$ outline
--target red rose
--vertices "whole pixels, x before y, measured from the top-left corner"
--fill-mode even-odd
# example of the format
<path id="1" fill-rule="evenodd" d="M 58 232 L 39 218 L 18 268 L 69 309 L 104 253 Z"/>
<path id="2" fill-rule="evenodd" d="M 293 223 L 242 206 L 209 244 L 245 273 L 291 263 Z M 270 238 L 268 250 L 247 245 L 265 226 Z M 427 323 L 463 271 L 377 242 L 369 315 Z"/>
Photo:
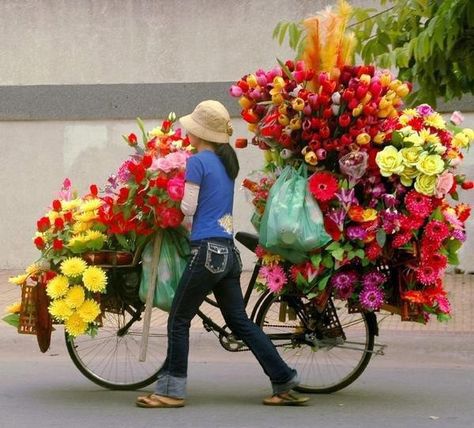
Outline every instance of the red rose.
<path id="1" fill-rule="evenodd" d="M 41 217 L 37 222 L 37 230 L 40 232 L 44 232 L 49 229 L 51 225 L 50 221 L 48 217 Z"/>
<path id="2" fill-rule="evenodd" d="M 73 218 L 73 215 L 71 211 L 67 211 L 69 212 L 64 213 L 64 220 L 69 223 L 72 222 Z"/>
<path id="3" fill-rule="evenodd" d="M 62 208 L 61 201 L 57 200 L 55 200 L 52 202 L 52 206 L 54 211 L 59 211 L 57 212 L 61 211 Z"/>
<path id="4" fill-rule="evenodd" d="M 153 160 L 152 156 L 148 155 L 144 155 L 142 161 L 143 168 L 148 169 L 152 164 Z"/>
<path id="5" fill-rule="evenodd" d="M 60 239 L 54 239 L 53 244 L 53 249 L 56 251 L 61 251 L 63 248 L 63 241 Z"/>
<path id="6" fill-rule="evenodd" d="M 132 147 L 137 145 L 137 137 L 134 133 L 130 133 L 127 138 L 128 144 Z"/>
<path id="7" fill-rule="evenodd" d="M 237 138 L 235 141 L 235 147 L 240 149 L 243 148 L 247 147 L 248 142 L 246 138 Z"/>
<path id="8" fill-rule="evenodd" d="M 179 209 L 172 207 L 170 208 L 166 208 L 162 210 L 161 215 L 161 220 L 164 228 L 168 228 L 169 227 L 174 228 L 179 226 L 182 222 L 184 218 L 184 215 Z"/>
<path id="9" fill-rule="evenodd" d="M 45 245 L 45 244 L 44 240 L 40 237 L 36 237 L 34 240 L 34 243 L 36 247 L 40 250 L 44 249 Z"/>
<path id="10" fill-rule="evenodd" d="M 92 194 L 95 198 L 98 194 L 98 189 L 97 185 L 93 184 L 91 185 L 90 186 L 90 190 L 91 196 Z"/>
<path id="11" fill-rule="evenodd" d="M 474 188 L 474 181 L 466 181 L 461 184 L 462 189 L 466 190 L 470 190 L 470 189 Z"/>
<path id="12" fill-rule="evenodd" d="M 64 220 L 61 218 L 57 218 L 54 220 L 54 224 L 55 230 L 63 230 L 64 226 Z"/>

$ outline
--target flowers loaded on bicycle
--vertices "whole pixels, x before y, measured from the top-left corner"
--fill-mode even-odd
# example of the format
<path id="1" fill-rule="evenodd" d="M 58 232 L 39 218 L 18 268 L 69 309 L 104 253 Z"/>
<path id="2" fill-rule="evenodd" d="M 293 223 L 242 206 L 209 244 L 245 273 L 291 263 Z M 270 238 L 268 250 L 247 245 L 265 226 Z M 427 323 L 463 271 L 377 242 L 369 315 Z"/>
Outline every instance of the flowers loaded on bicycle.
<path id="1" fill-rule="evenodd" d="M 109 279 L 104 266 L 131 264 L 135 253 L 142 248 L 155 231 L 180 228 L 184 217 L 179 207 L 184 191 L 184 171 L 187 159 L 191 153 L 187 137 L 182 137 L 180 129 L 172 129 L 177 116 L 172 113 L 160 126 L 149 132 L 145 131 L 143 123 L 138 119 L 143 141 L 141 145 L 133 132 L 123 138 L 135 151 L 108 180 L 100 190 L 97 185 L 91 185 L 89 193 L 81 197 L 72 188 L 70 180 L 66 179 L 58 196 L 52 203 L 47 213 L 37 221 L 37 230 L 33 242 L 41 254 L 40 259 L 27 268 L 25 273 L 11 278 L 9 281 L 22 287 L 36 286 L 45 291 L 50 301 L 48 310 L 54 321 L 64 323 L 66 331 L 73 337 L 87 333 L 93 335 L 100 324 L 100 294 L 106 292 Z M 21 316 L 32 310 L 30 302 L 23 300 L 21 305 L 15 304 L 6 320 L 17 327 L 23 321 Z"/>
<path id="2" fill-rule="evenodd" d="M 260 286 L 275 293 L 300 293 L 317 300 L 332 290 L 336 297 L 346 300 L 352 310 L 375 311 L 389 304 L 392 311 L 400 312 L 403 319 L 424 322 L 433 314 L 440 320 L 449 319 L 451 310 L 442 278 L 448 266 L 458 264 L 457 252 L 465 240 L 465 223 L 470 214 L 470 206 L 458 202 L 458 191 L 472 188 L 474 183 L 456 171 L 463 159 L 463 152 L 474 138 L 474 130 L 459 128 L 458 113 L 448 123 L 431 106 L 424 104 L 405 109 L 403 99 L 410 93 L 411 84 L 397 79 L 390 71 L 377 69 L 370 65 L 351 65 L 353 37 L 345 31 L 348 14 L 326 12 L 302 22 L 306 37 L 304 50 L 296 60 L 289 60 L 267 71 L 260 69 L 244 76 L 230 88 L 230 94 L 238 99 L 242 116 L 253 134 L 252 143 L 262 149 L 265 159 L 264 169 L 253 173 L 242 182 L 254 206 L 252 222 L 260 234 L 260 244 L 271 243 L 271 248 L 260 245 L 256 251 L 262 262 L 259 277 Z M 309 232 L 321 235 L 318 245 L 295 252 L 295 245 L 309 237 L 301 225 L 306 216 L 317 215 L 325 230 Z M 309 197 L 302 191 L 296 196 L 288 196 L 296 177 L 285 174 L 297 174 L 301 164 L 310 171 L 306 191 L 318 203 L 319 209 L 304 209 Z M 247 147 L 245 139 L 240 139 L 238 147 Z M 322 239 L 325 231 L 331 238 Z"/>

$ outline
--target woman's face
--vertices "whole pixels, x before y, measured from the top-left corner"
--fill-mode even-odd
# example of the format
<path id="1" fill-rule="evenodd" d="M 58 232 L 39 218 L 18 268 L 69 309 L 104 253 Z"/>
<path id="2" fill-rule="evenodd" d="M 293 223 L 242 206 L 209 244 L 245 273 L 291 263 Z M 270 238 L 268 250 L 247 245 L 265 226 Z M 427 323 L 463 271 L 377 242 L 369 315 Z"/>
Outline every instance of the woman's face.
<path id="1" fill-rule="evenodd" d="M 187 132 L 187 135 L 191 146 L 195 147 L 197 149 L 199 146 L 201 140 L 200 139 L 200 138 L 189 132 Z"/>

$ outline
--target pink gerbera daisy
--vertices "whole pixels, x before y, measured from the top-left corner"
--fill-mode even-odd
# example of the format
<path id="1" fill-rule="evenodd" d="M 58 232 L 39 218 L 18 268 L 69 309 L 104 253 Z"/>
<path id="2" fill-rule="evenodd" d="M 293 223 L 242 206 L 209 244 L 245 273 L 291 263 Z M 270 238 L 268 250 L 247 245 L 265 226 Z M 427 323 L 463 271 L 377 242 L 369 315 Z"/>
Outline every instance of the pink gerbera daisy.
<path id="1" fill-rule="evenodd" d="M 424 218 L 431 214 L 433 210 L 433 206 L 431 198 L 425 195 L 419 193 L 412 189 L 405 197 L 405 204 L 407 209 L 412 215 Z"/>
<path id="2" fill-rule="evenodd" d="M 441 242 L 445 240 L 449 235 L 449 230 L 448 226 L 444 223 L 440 221 L 436 220 L 431 220 L 426 226 L 425 230 L 425 234 L 426 238 L 432 241 L 437 242 Z"/>

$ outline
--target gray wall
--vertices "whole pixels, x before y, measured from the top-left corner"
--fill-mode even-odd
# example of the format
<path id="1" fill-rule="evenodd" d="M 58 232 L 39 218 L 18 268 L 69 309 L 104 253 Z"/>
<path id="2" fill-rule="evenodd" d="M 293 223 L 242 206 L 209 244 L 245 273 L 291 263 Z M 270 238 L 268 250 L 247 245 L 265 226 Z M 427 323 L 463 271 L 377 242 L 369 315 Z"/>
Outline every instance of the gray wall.
<path id="1" fill-rule="evenodd" d="M 333 1 L 278 0 L 266 1 L 201 0 L 176 1 L 113 0 L 1 0 L 0 5 L 0 199 L 0 268 L 22 268 L 38 256 L 31 242 L 37 218 L 42 215 L 59 189 L 64 178 L 69 177 L 79 192 L 85 192 L 90 183 L 102 184 L 130 152 L 120 135 L 137 130 L 134 117 L 144 117 L 149 128 L 154 127 L 171 109 L 179 114 L 188 113 L 198 101 L 207 98 L 218 98 L 230 109 L 235 119 L 236 136 L 248 136 L 245 125 L 238 117 L 238 105 L 226 92 L 231 82 L 256 69 L 273 67 L 276 57 L 285 59 L 293 56 L 289 49 L 280 47 L 271 37 L 274 26 L 281 20 L 297 20 L 314 13 Z M 251 209 L 242 192 L 237 192 L 235 217 L 237 230 L 252 230 L 248 220 Z M 242 168 L 240 179 L 261 165 L 260 153 L 253 147 L 238 153 Z M 473 111 L 472 98 L 442 108 Z M 474 238 L 464 248 L 463 263 L 466 267 L 474 251 Z M 474 177 L 474 157 L 471 152 L 466 159 L 465 169 Z M 467 114 L 466 126 L 474 127 L 474 114 Z M 244 251 L 246 267 L 251 266 L 252 256 Z M 352 3 L 377 6 L 377 2 L 366 0 Z"/>

